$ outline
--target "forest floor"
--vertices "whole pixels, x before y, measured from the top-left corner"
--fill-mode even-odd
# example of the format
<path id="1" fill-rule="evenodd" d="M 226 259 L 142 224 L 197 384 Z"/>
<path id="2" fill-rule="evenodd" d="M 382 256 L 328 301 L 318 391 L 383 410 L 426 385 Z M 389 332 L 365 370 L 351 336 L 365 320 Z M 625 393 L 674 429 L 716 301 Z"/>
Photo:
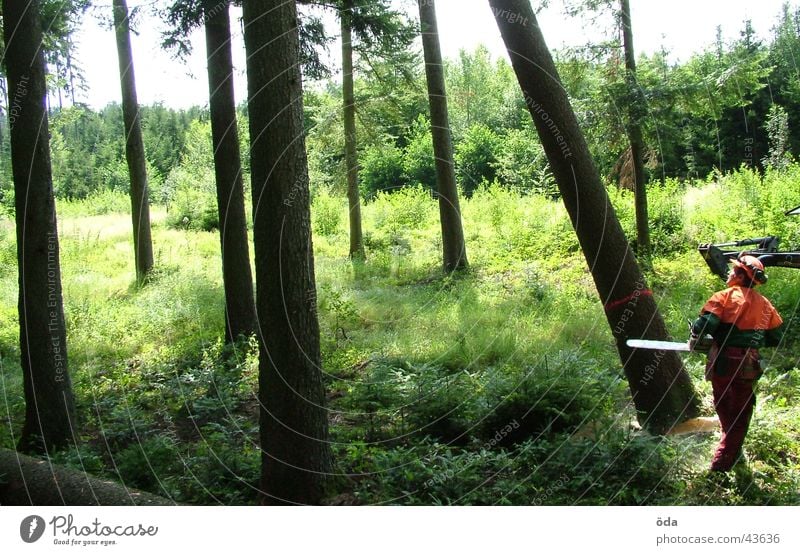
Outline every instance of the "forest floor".
<path id="1" fill-rule="evenodd" d="M 490 188 L 463 202 L 470 271 L 458 276 L 441 275 L 436 205 L 424 191 L 411 190 L 381 197 L 363 207 L 368 261 L 355 267 L 347 258 L 346 206 L 341 198 L 319 197 L 313 210 L 320 325 L 335 467 L 328 504 L 512 504 L 521 505 L 692 504 L 800 504 L 800 410 L 797 406 L 800 272 L 774 268 L 765 290 L 787 320 L 787 343 L 766 352 L 767 375 L 760 381 L 757 409 L 745 447 L 748 460 L 727 476 L 712 475 L 706 469 L 719 435 L 716 430 L 655 437 L 636 427 L 629 393 L 605 318 L 563 208 L 556 202 Z M 56 457 L 56 461 L 188 504 L 253 504 L 259 476 L 256 350 L 254 340 L 228 348 L 221 343 L 224 307 L 217 233 L 168 228 L 163 209 L 153 210 L 156 273 L 144 288 L 135 288 L 127 214 L 76 216 L 74 206 L 60 224 L 62 263 L 70 365 L 81 424 L 80 444 Z M 697 213 L 685 220 L 703 231 L 703 237 L 659 237 L 669 252 L 651 257 L 646 272 L 657 302 L 675 339 L 685 337 L 686 320 L 722 282 L 710 274 L 692 246 L 711 233 L 728 234 L 740 231 L 699 225 Z M 0 391 L 7 426 L 0 426 L 0 447 L 13 447 L 25 413 L 19 364 L 15 246 L 9 222 L 0 222 Z M 703 403 L 703 417 L 713 417 L 708 384 L 702 380 L 703 357 L 686 356 L 685 363 Z M 614 198 L 626 226 L 631 199 Z"/>

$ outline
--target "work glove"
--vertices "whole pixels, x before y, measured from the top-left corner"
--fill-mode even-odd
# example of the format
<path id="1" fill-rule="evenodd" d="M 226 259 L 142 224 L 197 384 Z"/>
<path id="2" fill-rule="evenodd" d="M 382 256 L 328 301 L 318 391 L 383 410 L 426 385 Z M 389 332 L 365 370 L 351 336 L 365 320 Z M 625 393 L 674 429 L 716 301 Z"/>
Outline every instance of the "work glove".
<path id="1" fill-rule="evenodd" d="M 691 334 L 688 344 L 691 351 L 698 352 L 707 352 L 710 350 L 713 339 L 710 335 L 698 336 L 700 335 Z"/>

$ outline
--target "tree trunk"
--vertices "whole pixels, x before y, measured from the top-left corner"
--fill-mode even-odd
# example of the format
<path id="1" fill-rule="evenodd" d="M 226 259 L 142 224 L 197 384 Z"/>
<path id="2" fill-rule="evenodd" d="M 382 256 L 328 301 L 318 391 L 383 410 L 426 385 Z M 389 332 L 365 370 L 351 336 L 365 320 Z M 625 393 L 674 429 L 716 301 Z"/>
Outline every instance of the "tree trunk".
<path id="1" fill-rule="evenodd" d="M 62 298 L 59 246 L 49 147 L 49 129 L 46 108 L 46 83 L 38 0 L 23 2 L 4 0 L 2 4 L 5 42 L 5 61 L 12 105 L 10 109 L 10 138 L 12 170 L 14 179 L 19 280 L 19 314 L 21 359 L 26 407 L 24 424 L 18 447 L 22 452 L 50 452 L 71 443 L 76 435 L 73 396 L 67 363 L 66 332 Z"/>
<path id="2" fill-rule="evenodd" d="M 443 64 L 440 48 L 434 0 L 418 0 L 430 111 L 442 233 L 443 245 L 443 262 L 445 272 L 467 268 L 468 264 L 460 211 L 458 193 L 455 176 L 453 150 L 448 113 Z"/>
<path id="3" fill-rule="evenodd" d="M 213 0 L 204 5 L 210 102 L 209 103 L 213 145 L 221 246 L 221 250 L 226 307 L 225 317 L 227 342 L 231 342 L 243 335 L 248 336 L 254 333 L 256 319 L 244 200 L 244 193 L 235 106 L 229 11 L 227 2 L 214 4 Z"/>
<path id="4" fill-rule="evenodd" d="M 113 0 L 114 22 L 119 63 L 123 114 L 126 137 L 126 157 L 130 178 L 130 192 L 132 207 L 133 233 L 137 282 L 143 283 L 153 266 L 153 255 L 151 237 L 148 191 L 145 154 L 140 124 L 139 108 L 136 91 L 133 59 L 130 40 L 129 17 L 126 0 Z"/>
<path id="5" fill-rule="evenodd" d="M 640 123 L 644 106 L 644 101 L 636 79 L 636 69 L 629 0 L 621 0 L 621 16 L 623 32 L 624 53 L 626 68 L 626 78 L 629 94 L 628 103 L 628 119 L 627 132 L 631 148 L 634 172 L 635 210 L 638 246 L 642 252 L 647 252 L 650 247 L 648 212 L 646 192 L 646 182 L 643 163 L 644 149 L 643 135 Z"/>
<path id="6" fill-rule="evenodd" d="M 79 506 L 176 505 L 172 500 L 147 493 L 129 489 L 121 484 L 93 477 L 84 472 L 77 471 L 56 465 L 50 461 L 32 458 L 4 449 L 0 449 L 0 505 Z"/>
<path id="7" fill-rule="evenodd" d="M 527 104 L 604 307 L 629 384 L 640 422 L 651 431 L 662 432 L 680 421 L 697 415 L 698 406 L 692 383 L 675 352 L 632 350 L 624 342 L 629 338 L 665 339 L 667 331 L 606 193 L 537 22 L 528 0 L 489 0 Z"/>
<path id="8" fill-rule="evenodd" d="M 360 196 L 358 179 L 359 167 L 357 149 L 355 117 L 356 113 L 354 89 L 353 52 L 351 27 L 352 5 L 352 0 L 345 0 L 344 6 L 340 14 L 342 42 L 343 92 L 343 106 L 345 141 L 345 159 L 347 174 L 350 233 L 350 258 L 365 260 L 361 220 Z"/>
<path id="9" fill-rule="evenodd" d="M 325 399 L 320 367 L 319 325 L 317 317 L 313 249 L 311 240 L 308 169 L 304 135 L 302 86 L 299 64 L 299 44 L 295 3 L 282 0 L 252 0 L 244 3 L 243 12 L 247 58 L 248 96 L 257 292 L 256 302 L 260 337 L 259 395 L 262 460 L 262 502 L 266 504 L 315 504 L 320 502 L 327 473 L 331 467 Z"/>

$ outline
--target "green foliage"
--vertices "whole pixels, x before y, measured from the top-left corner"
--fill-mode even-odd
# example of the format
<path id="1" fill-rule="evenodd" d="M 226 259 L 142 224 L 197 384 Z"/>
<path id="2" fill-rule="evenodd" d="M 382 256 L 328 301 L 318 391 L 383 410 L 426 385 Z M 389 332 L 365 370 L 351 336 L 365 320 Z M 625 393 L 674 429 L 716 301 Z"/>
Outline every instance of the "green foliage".
<path id="1" fill-rule="evenodd" d="M 496 151 L 497 160 L 496 165 L 498 179 L 507 186 L 517 191 L 544 195 L 550 198 L 558 197 L 558 188 L 551 172 L 543 149 L 535 133 L 529 126 L 523 129 L 511 129 L 500 139 Z"/>
<path id="2" fill-rule="evenodd" d="M 7 219 L 13 219 L 15 211 L 15 193 L 13 188 L 4 188 L 2 184 L 0 184 L 0 220 Z"/>
<path id="3" fill-rule="evenodd" d="M 458 277 L 441 277 L 436 201 L 421 186 L 379 195 L 364 206 L 365 229 L 372 239 L 367 262 L 354 269 L 341 236 L 345 199 L 319 189 L 313 203 L 321 336 L 337 471 L 354 477 L 332 483 L 331 496 L 354 503 L 448 504 L 797 504 L 800 454 L 791 440 L 800 428 L 794 350 L 799 336 L 794 313 L 800 281 L 793 271 L 775 269 L 765 291 L 783 313 L 789 327 L 786 346 L 776 351 L 760 384 L 758 411 L 745 447 L 750 474 L 718 485 L 703 473 L 717 438 L 712 435 L 659 438 L 631 429 L 630 399 L 602 310 L 562 205 L 541 195 L 523 195 L 496 183 L 481 188 L 462 204 L 473 271 Z M 224 347 L 218 239 L 214 234 L 154 227 L 159 269 L 144 289 L 134 288 L 128 247 L 129 217 L 123 214 L 81 219 L 81 203 L 58 201 L 70 229 L 62 239 L 64 293 L 72 374 L 81 425 L 79 446 L 60 454 L 57 461 L 191 504 L 245 504 L 254 502 L 259 475 L 257 377 L 256 340 Z M 691 185 L 669 180 L 649 187 L 658 239 L 650 281 L 672 334 L 684 334 L 687 307 L 697 307 L 721 281 L 709 274 L 695 252 L 676 247 L 680 234 L 701 231 L 715 237 L 738 231 L 756 234 L 749 221 L 733 222 L 714 203 L 722 186 L 730 203 L 753 202 L 767 219 L 792 229 L 798 222 L 768 205 L 796 202 L 796 166 L 761 176 L 748 170 L 716 176 L 716 181 Z M 0 365 L 11 426 L 2 428 L 0 444 L 11 447 L 24 413 L 17 344 L 15 272 L 0 271 Z M 0 234 L 0 268 L 14 268 L 16 253 L 13 234 Z M 610 190 L 624 220 L 632 220 L 630 195 Z M 704 397 L 710 397 L 699 361 L 688 365 Z M 674 225 L 691 214 L 691 226 Z M 103 233 L 93 231 L 95 225 L 111 226 Z"/>
<path id="4" fill-rule="evenodd" d="M 374 212 L 376 230 L 393 235 L 400 235 L 420 227 L 433 221 L 435 217 L 435 205 L 429 192 L 421 186 L 404 188 L 392 194 L 379 192 L 372 204 Z"/>
<path id="5" fill-rule="evenodd" d="M 215 193 L 209 192 L 208 187 L 198 188 L 191 175 L 182 168 L 177 168 L 171 172 L 167 180 L 168 186 L 174 190 L 171 196 L 167 224 L 171 228 L 204 231 L 210 231 L 219 228 L 219 215 Z"/>
<path id="6" fill-rule="evenodd" d="M 403 152 L 391 143 L 368 147 L 361 158 L 360 171 L 361 195 L 368 200 L 374 198 L 378 192 L 389 192 L 406 185 L 408 180 L 405 171 Z"/>
<path id="7" fill-rule="evenodd" d="M 696 246 L 693 238 L 688 235 L 684 221 L 686 217 L 684 196 L 686 191 L 685 185 L 675 180 L 667 180 L 663 183 L 652 183 L 647 186 L 648 218 L 651 236 L 651 252 L 663 256 L 673 253 L 686 251 Z M 636 235 L 636 224 L 633 192 L 612 187 L 608 191 L 618 217 L 627 236 L 632 243 Z"/>
<path id="8" fill-rule="evenodd" d="M 786 110 L 774 103 L 770 108 L 767 118 L 766 130 L 769 140 L 769 151 L 768 155 L 762 162 L 765 167 L 777 169 L 784 169 L 792 162 L 791 155 L 788 151 L 789 130 L 788 117 Z"/>
<path id="9" fill-rule="evenodd" d="M 436 190 L 437 186 L 433 141 L 430 128 L 430 121 L 424 116 L 420 115 L 413 125 L 409 135 L 408 143 L 404 151 L 403 169 L 412 185 L 419 184 L 431 190 Z"/>
<path id="10" fill-rule="evenodd" d="M 125 214 L 130 213 L 131 207 L 131 202 L 130 195 L 126 192 L 111 190 L 100 190 L 91 194 L 87 197 L 79 201 L 67 199 L 57 201 L 57 212 L 59 217 L 71 217 L 75 218 L 83 216 L 95 216 L 111 214 Z"/>
<path id="11" fill-rule="evenodd" d="M 345 220 L 348 209 L 347 205 L 342 198 L 333 196 L 329 193 L 327 189 L 319 189 L 314 196 L 311 209 L 312 221 L 312 228 L 314 233 L 325 236 L 331 236 L 335 235 L 341 231 L 342 221 Z"/>
<path id="12" fill-rule="evenodd" d="M 340 86 L 331 83 L 305 93 L 322 348 L 337 470 L 348 477 L 333 485 L 331 493 L 358 503 L 459 504 L 798 504 L 799 476 L 796 347 L 800 332 L 796 310 L 800 279 L 793 270 L 773 269 L 765 291 L 787 320 L 786 345 L 770 353 L 768 373 L 760 383 L 758 409 L 746 445 L 749 472 L 718 480 L 703 473 L 717 438 L 713 434 L 659 439 L 634 429 L 628 392 L 594 286 L 509 65 L 481 48 L 446 63 L 453 138 L 462 188 L 473 195 L 461 204 L 472 271 L 442 278 L 435 168 L 422 65 L 409 58 L 397 65 L 379 56 L 360 60 L 372 70 L 356 83 L 364 222 L 367 262 L 355 266 L 347 257 Z M 256 343 L 223 347 L 223 300 L 216 234 L 196 232 L 218 227 L 209 126 L 202 111 L 177 112 L 161 106 L 142 109 L 152 199 L 168 205 L 167 228 L 154 227 L 157 269 L 147 288 L 133 288 L 127 175 L 120 106 L 112 105 L 99 112 L 77 107 L 56 111 L 51 122 L 54 184 L 58 198 L 70 361 L 81 425 L 79 446 L 60 454 L 57 461 L 188 503 L 253 503 L 259 471 Z M 800 246 L 800 220 L 783 214 L 800 203 L 800 165 L 769 163 L 763 173 L 756 167 L 773 139 L 773 154 L 798 149 L 797 109 L 800 90 L 795 64 L 800 48 L 795 15 L 786 7 L 769 45 L 760 44 L 746 27 L 741 39 L 673 65 L 665 52 L 639 58 L 638 78 L 649 109 L 643 120 L 650 170 L 663 179 L 647 186 L 653 249 L 648 279 L 672 336 L 683 337 L 688 309 L 695 310 L 721 282 L 709 274 L 694 250 L 696 243 L 777 234 L 788 249 Z M 557 64 L 599 168 L 607 175 L 628 146 L 620 110 L 632 99 L 618 58 L 561 52 Z M 0 367 L 9 426 L 0 427 L 0 445 L 12 447 L 24 413 L 18 343 L 16 249 L 12 221 L 0 220 Z M 635 231 L 632 194 L 610 187 L 609 194 L 628 236 Z M 5 214 L 13 215 L 6 132 L 4 127 L 2 199 Z M 710 395 L 699 360 L 686 363 L 710 411 Z M 249 161 L 246 117 L 239 118 L 245 172 Z M 365 34 L 365 48 L 386 49 L 386 36 Z"/>
<path id="13" fill-rule="evenodd" d="M 460 142 L 472 126 L 478 125 L 487 127 L 499 133 L 504 129 L 517 126 L 520 120 L 519 115 L 525 108 L 523 99 L 519 93 L 519 86 L 512 69 L 504 59 L 493 60 L 487 48 L 481 45 L 472 52 L 461 50 L 457 60 L 449 60 L 445 62 L 446 83 L 451 126 L 456 142 Z"/>
<path id="14" fill-rule="evenodd" d="M 496 133 L 486 126 L 481 124 L 476 124 L 467 129 L 462 141 L 455 147 L 455 159 L 458 178 L 464 195 L 468 197 L 484 182 L 493 182 L 497 174 L 498 154 L 501 147 L 500 137 Z"/>
<path id="15" fill-rule="evenodd" d="M 74 106 L 56 111 L 51 118 L 51 157 L 55 195 L 59 198 L 80 199 L 109 190 L 128 192 L 129 180 L 124 148 L 124 131 L 121 108 L 118 104 L 111 104 L 97 112 L 81 106 Z M 186 140 L 195 140 L 194 132 L 187 137 L 191 126 L 198 126 L 199 110 L 177 111 L 158 105 L 141 108 L 143 137 L 147 161 L 148 182 L 155 199 L 160 200 L 159 193 L 162 181 L 178 163 L 182 156 Z"/>
<path id="16" fill-rule="evenodd" d="M 690 237 L 697 242 L 721 242 L 739 238 L 772 235 L 779 235 L 785 248 L 794 248 L 800 238 L 799 222 L 797 218 L 784 216 L 786 211 L 800 205 L 800 192 L 793 184 L 800 174 L 800 168 L 795 164 L 783 170 L 770 170 L 763 176 L 745 166 L 736 171 L 725 175 L 715 174 L 710 177 L 715 180 L 702 187 L 688 189 L 684 202 L 686 213 L 686 228 Z"/>
<path id="17" fill-rule="evenodd" d="M 168 175 L 158 194 L 168 207 L 167 225 L 173 228 L 209 231 L 219 228 L 219 214 L 216 196 L 216 187 L 210 124 L 195 121 L 188 127 L 186 150 L 179 164 Z"/>

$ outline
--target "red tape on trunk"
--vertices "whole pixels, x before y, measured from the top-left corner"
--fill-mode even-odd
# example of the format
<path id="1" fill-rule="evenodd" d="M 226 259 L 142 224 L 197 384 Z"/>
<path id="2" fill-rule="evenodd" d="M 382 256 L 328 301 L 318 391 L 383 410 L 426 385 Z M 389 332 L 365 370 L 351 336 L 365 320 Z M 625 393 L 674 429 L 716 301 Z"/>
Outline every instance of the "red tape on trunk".
<path id="1" fill-rule="evenodd" d="M 605 311 L 609 311 L 619 307 L 628 303 L 635 298 L 637 298 L 640 296 L 653 296 L 652 290 L 648 289 L 638 289 L 626 297 L 605 304 Z"/>

